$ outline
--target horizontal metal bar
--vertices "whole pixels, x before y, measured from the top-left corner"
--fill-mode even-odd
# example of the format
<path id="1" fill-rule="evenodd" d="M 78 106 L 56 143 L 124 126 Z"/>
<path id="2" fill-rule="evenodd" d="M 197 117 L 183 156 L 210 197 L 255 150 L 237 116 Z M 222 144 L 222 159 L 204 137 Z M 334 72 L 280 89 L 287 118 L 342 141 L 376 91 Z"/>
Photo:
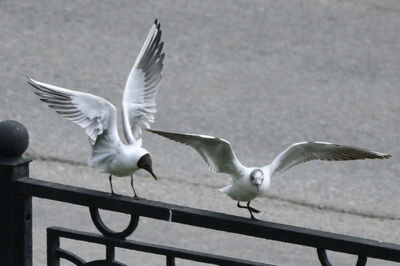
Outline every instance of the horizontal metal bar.
<path id="1" fill-rule="evenodd" d="M 139 241 L 127 240 L 123 240 L 105 237 L 101 235 L 63 228 L 57 227 L 51 227 L 46 230 L 54 236 L 99 244 L 106 245 L 111 245 L 116 247 L 149 253 L 174 257 L 188 260 L 221 265 L 230 265 L 253 266 L 257 265 L 261 266 L 272 266 L 274 265 L 250 261 L 221 256 L 200 252 L 183 249 L 161 245 L 147 243 Z"/>
<path id="2" fill-rule="evenodd" d="M 142 199 L 143 200 L 135 200 L 130 197 L 122 196 L 117 198 L 112 196 L 108 193 L 70 186 L 37 180 L 25 177 L 17 180 L 16 185 L 17 192 L 37 197 L 50 199 L 64 202 L 93 207 L 152 218 L 195 226 L 256 237 L 295 244 L 362 256 L 386 260 L 400 262 L 400 245 L 359 238 L 304 228 L 270 222 L 253 220 L 247 218 L 202 210 Z"/>

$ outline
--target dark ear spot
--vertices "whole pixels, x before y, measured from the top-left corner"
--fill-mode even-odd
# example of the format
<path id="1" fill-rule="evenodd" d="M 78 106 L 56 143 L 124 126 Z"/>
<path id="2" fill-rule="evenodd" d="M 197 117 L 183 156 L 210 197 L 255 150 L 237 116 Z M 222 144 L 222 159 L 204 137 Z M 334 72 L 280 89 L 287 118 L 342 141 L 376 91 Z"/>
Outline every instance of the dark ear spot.
<path id="1" fill-rule="evenodd" d="M 254 169 L 250 174 L 250 179 L 254 179 L 255 178 L 255 174 L 258 172 L 262 172 L 261 173 L 263 172 L 259 169 Z"/>

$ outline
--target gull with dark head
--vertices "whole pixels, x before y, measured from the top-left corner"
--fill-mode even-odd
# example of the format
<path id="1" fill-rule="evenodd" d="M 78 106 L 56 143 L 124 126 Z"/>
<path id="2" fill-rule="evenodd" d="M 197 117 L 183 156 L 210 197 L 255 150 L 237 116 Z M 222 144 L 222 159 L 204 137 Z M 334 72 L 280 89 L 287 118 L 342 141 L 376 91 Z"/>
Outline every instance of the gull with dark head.
<path id="1" fill-rule="evenodd" d="M 117 114 L 115 106 L 103 98 L 87 93 L 67 89 L 52 85 L 29 78 L 28 83 L 33 86 L 35 94 L 39 96 L 40 100 L 60 114 L 84 128 L 89 138 L 89 142 L 92 147 L 92 152 L 88 164 L 96 167 L 102 171 L 109 174 L 109 181 L 112 194 L 115 194 L 112 185 L 112 176 L 130 176 L 134 197 L 138 198 L 133 185 L 133 173 L 140 169 L 144 169 L 157 179 L 153 171 L 150 153 L 142 145 L 142 128 L 150 128 L 150 123 L 154 122 L 154 116 L 156 112 L 156 101 L 157 87 L 162 75 L 164 53 L 162 53 L 163 45 L 161 38 L 160 22 L 155 20 L 132 68 L 127 79 L 124 91 L 122 105 L 122 113 L 123 131 L 128 144 L 123 143 L 118 135 L 117 124 Z"/>
<path id="2" fill-rule="evenodd" d="M 259 213 L 260 211 L 250 206 L 251 200 L 265 193 L 269 187 L 271 178 L 281 173 L 298 164 L 313 160 L 342 161 L 348 160 L 371 159 L 381 159 L 390 158 L 390 155 L 354 147 L 335 144 L 324 142 L 301 142 L 293 144 L 281 153 L 273 160 L 271 164 L 261 167 L 247 167 L 241 164 L 237 158 L 229 142 L 220 138 L 206 135 L 186 134 L 173 133 L 147 129 L 151 132 L 190 146 L 196 150 L 206 162 L 209 167 L 215 172 L 228 174 L 232 180 L 232 184 L 219 190 L 223 192 L 236 201 L 239 208 L 246 208 L 250 213 L 252 219 L 255 219 L 253 213 Z M 240 204 L 240 202 L 248 202 L 245 206 Z"/>

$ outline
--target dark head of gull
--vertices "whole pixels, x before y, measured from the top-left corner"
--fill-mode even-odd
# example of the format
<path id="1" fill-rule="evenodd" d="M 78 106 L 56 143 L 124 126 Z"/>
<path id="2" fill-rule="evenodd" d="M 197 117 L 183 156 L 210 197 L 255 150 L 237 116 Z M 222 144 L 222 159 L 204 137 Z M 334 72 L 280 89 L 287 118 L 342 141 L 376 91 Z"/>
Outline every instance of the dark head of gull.
<path id="1" fill-rule="evenodd" d="M 139 160 L 137 164 L 138 167 L 143 169 L 147 171 L 157 180 L 157 178 L 153 171 L 152 166 L 152 161 L 151 157 L 149 153 L 143 155 Z"/>
<path id="2" fill-rule="evenodd" d="M 264 174 L 261 169 L 254 169 L 250 174 L 250 182 L 257 187 L 257 191 L 259 191 L 259 187 L 262 183 L 264 179 Z"/>

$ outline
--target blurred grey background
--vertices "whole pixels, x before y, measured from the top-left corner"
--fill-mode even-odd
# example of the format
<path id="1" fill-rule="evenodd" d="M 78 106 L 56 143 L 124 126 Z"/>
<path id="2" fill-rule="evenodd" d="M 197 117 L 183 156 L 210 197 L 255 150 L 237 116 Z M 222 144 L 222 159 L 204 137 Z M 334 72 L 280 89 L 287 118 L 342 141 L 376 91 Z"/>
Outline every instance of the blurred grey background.
<path id="1" fill-rule="evenodd" d="M 158 17 L 162 26 L 166 58 L 157 101 L 158 111 L 153 129 L 214 135 L 230 140 L 241 163 L 251 166 L 264 166 L 293 142 L 308 140 L 318 140 L 362 147 L 391 154 L 391 160 L 343 162 L 312 162 L 298 166 L 273 179 L 266 197 L 255 199 L 252 206 L 261 210 L 260 219 L 400 244 L 400 177 L 400 151 L 398 145 L 400 102 L 400 2 L 393 0 L 372 0 L 210 1 L 4 1 L 0 3 L 0 80 L 0 120 L 13 119 L 21 122 L 29 129 L 30 145 L 26 156 L 35 159 L 31 164 L 31 177 L 109 192 L 107 176 L 85 165 L 90 151 L 86 135 L 81 128 L 58 115 L 38 100 L 27 84 L 25 73 L 41 81 L 102 96 L 120 108 L 125 81 L 154 19 Z M 217 190 L 230 182 L 225 176 L 212 174 L 195 150 L 144 132 L 143 145 L 152 153 L 154 169 L 160 180 L 156 182 L 144 171 L 136 173 L 136 190 L 141 197 L 248 217 L 248 212 L 237 208 L 235 202 Z M 281 265 L 319 265 L 315 249 L 143 219 L 139 226 L 131 238 Z M 34 199 L 34 265 L 45 265 L 45 228 L 52 225 L 64 226 L 96 232 L 86 208 Z M 118 249 L 117 258 L 129 265 L 163 265 L 164 258 Z M 95 245 L 64 241 L 61 246 L 73 250 L 86 259 L 104 257 L 104 250 Z M 328 253 L 334 265 L 354 265 L 357 258 L 348 255 Z M 129 220 L 123 215 L 103 213 L 113 228 L 122 228 Z M 115 179 L 116 191 L 127 195 L 131 194 L 128 178 Z M 394 265 L 380 260 L 370 260 L 368 265 Z M 176 265 L 199 265 L 188 261 L 178 261 Z"/>

